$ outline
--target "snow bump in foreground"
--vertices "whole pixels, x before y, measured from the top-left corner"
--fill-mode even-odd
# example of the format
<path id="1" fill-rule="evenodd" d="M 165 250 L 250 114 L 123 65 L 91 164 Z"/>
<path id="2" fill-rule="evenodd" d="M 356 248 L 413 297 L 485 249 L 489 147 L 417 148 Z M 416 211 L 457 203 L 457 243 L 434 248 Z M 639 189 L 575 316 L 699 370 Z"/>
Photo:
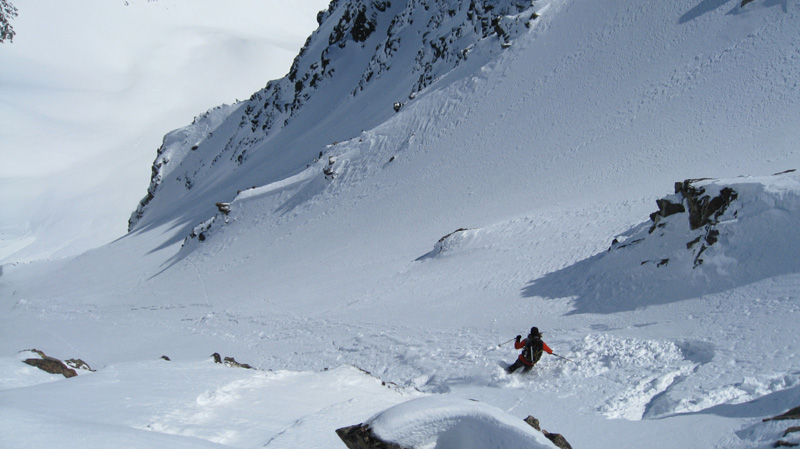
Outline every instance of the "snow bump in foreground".
<path id="1" fill-rule="evenodd" d="M 500 409 L 480 402 L 443 396 L 430 396 L 412 400 L 393 407 L 373 417 L 367 423 L 376 435 L 386 441 L 394 442 L 402 447 L 450 449 L 520 449 L 553 448 L 553 444 L 542 434 L 522 420 L 505 412 Z"/>

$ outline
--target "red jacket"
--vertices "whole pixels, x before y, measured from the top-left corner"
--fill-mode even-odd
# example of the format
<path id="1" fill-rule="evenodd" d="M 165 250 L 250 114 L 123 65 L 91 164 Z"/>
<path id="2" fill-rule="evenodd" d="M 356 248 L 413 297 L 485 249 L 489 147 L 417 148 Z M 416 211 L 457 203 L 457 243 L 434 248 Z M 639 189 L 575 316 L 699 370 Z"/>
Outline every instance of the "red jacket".
<path id="1" fill-rule="evenodd" d="M 524 339 L 520 341 L 515 341 L 515 349 L 520 349 L 524 348 L 527 342 L 527 339 Z M 542 340 L 543 351 L 549 354 L 553 353 L 552 349 L 544 342 Z M 533 363 L 528 362 L 521 353 L 517 358 L 521 361 L 526 365 L 533 365 Z"/>

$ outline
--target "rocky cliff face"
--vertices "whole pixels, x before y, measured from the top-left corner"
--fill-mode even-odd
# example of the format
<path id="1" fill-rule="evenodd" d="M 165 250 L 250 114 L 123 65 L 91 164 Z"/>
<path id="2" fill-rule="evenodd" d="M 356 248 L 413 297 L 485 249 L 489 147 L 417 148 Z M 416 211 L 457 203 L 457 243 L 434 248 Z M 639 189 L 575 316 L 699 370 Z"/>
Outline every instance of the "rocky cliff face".
<path id="1" fill-rule="evenodd" d="M 332 0 L 327 10 L 318 14 L 319 28 L 310 36 L 284 78 L 270 82 L 246 101 L 217 108 L 195 119 L 192 125 L 167 135 L 154 163 L 149 191 L 129 220 L 129 231 L 136 230 L 147 215 L 158 216 L 182 202 L 202 202 L 206 216 L 213 210 L 213 203 L 230 200 L 236 191 L 271 182 L 294 174 L 319 155 L 326 143 L 351 137 L 382 122 L 443 76 L 468 60 L 488 61 L 521 34 L 537 16 L 533 2 L 517 0 Z M 329 124 L 323 129 L 313 129 L 320 123 Z M 337 128 L 337 121 L 347 122 Z"/>

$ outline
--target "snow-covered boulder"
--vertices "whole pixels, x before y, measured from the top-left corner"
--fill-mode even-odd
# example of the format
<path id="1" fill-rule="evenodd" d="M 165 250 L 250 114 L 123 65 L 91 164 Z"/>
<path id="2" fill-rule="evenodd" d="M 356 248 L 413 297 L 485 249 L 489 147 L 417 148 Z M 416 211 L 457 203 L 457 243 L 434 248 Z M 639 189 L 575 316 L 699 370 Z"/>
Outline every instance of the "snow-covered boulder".
<path id="1" fill-rule="evenodd" d="M 443 396 L 430 396 L 411 400 L 388 409 L 376 415 L 363 424 L 337 430 L 340 436 L 350 449 L 383 448 L 422 448 L 435 447 L 441 449 L 520 449 L 551 448 L 556 447 L 546 436 L 524 421 L 507 413 L 500 409 L 480 402 Z"/>

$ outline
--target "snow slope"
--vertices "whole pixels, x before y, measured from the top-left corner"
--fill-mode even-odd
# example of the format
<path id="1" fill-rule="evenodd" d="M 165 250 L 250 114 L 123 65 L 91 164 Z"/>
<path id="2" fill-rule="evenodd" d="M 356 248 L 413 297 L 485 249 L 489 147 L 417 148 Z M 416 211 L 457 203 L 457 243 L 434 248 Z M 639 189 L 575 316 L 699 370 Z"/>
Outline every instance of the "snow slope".
<path id="1" fill-rule="evenodd" d="M 354 415 L 353 419 L 370 410 L 374 413 L 416 395 L 381 385 L 380 381 L 351 367 L 341 367 L 326 373 L 262 372 L 216 365 L 210 359 L 200 362 L 139 361 L 110 366 L 97 373 L 80 376 L 67 386 L 58 381 L 39 386 L 35 400 L 25 388 L 3 392 L 2 423 L 4 447 L 42 447 L 64 441 L 80 441 L 83 447 L 256 447 L 264 445 L 302 448 L 304 439 L 315 441 L 323 447 L 335 447 L 339 438 L 329 429 Z M 51 394 L 67 404 L 64 408 L 52 407 Z"/>
<path id="2" fill-rule="evenodd" d="M 352 95 L 376 49 L 347 39 L 341 57 L 363 63 L 310 93 L 287 125 L 253 131 L 244 109 L 266 96 L 210 112 L 167 138 L 171 172 L 151 185 L 153 195 L 127 237 L 67 261 L 3 266 L 0 352 L 12 360 L 21 349 L 37 347 L 59 358 L 80 356 L 99 372 L 78 377 L 99 391 L 120 392 L 109 404 L 85 409 L 86 422 L 73 428 L 112 424 L 125 433 L 151 415 L 194 416 L 211 374 L 194 374 L 185 394 L 156 358 L 165 353 L 180 363 L 201 366 L 212 351 L 232 355 L 263 370 L 289 371 L 308 380 L 287 390 L 312 401 L 312 406 L 275 425 L 293 436 L 294 423 L 320 416 L 331 437 L 335 427 L 356 424 L 407 398 L 363 399 L 346 411 L 327 409 L 331 401 L 303 396 L 304 385 L 342 385 L 349 381 L 325 377 L 351 364 L 410 391 L 451 399 L 475 399 L 520 419 L 533 413 L 547 430 L 563 434 L 574 447 L 733 448 L 772 447 L 788 424 L 760 420 L 797 406 L 800 376 L 794 333 L 799 318 L 796 221 L 797 175 L 766 176 L 798 165 L 798 6 L 769 0 L 748 3 L 699 1 L 649 2 L 554 0 L 534 3 L 538 16 L 511 41 L 475 33 L 475 56 L 409 97 L 415 78 L 394 64 L 374 85 Z M 696 251 L 686 247 L 701 231 L 688 229 L 680 213 L 667 217 L 652 235 L 648 216 L 678 181 L 706 176 L 722 180 L 702 184 L 712 192 L 727 185 L 741 193 L 716 226 L 721 235 L 695 268 Z M 176 419 L 159 428 L 220 443 L 213 432 L 232 427 L 232 447 L 288 447 L 266 429 L 251 437 L 235 410 L 227 410 L 231 426 Z M 546 355 L 530 376 L 508 376 L 502 368 L 517 352 L 500 344 L 534 325 L 543 330 L 547 345 L 573 362 Z M 75 379 L 1 391 L 2 403 L 20 404 L 23 398 L 69 397 Z M 466 2 L 392 2 L 390 18 L 409 10 L 416 22 Z M 320 56 L 350 2 L 337 2 L 304 54 Z M 19 423 L 63 416 L 66 405 L 49 411 L 14 405 L 2 413 Z M 153 374 L 104 383 L 118 365 L 147 363 Z M 149 392 L 163 376 L 168 398 L 182 400 L 172 409 Z M 124 392 L 146 405 L 127 418 L 115 413 L 125 402 Z M 320 436 L 298 436 L 292 447 L 331 447 Z M 262 405 L 270 413 L 292 403 L 288 400 Z M 253 380 L 254 396 L 270 387 Z M 392 110 L 400 91 L 405 101 L 399 112 Z M 221 374 L 229 383 L 239 379 L 231 369 Z M 229 203 L 227 214 L 216 202 Z"/>

